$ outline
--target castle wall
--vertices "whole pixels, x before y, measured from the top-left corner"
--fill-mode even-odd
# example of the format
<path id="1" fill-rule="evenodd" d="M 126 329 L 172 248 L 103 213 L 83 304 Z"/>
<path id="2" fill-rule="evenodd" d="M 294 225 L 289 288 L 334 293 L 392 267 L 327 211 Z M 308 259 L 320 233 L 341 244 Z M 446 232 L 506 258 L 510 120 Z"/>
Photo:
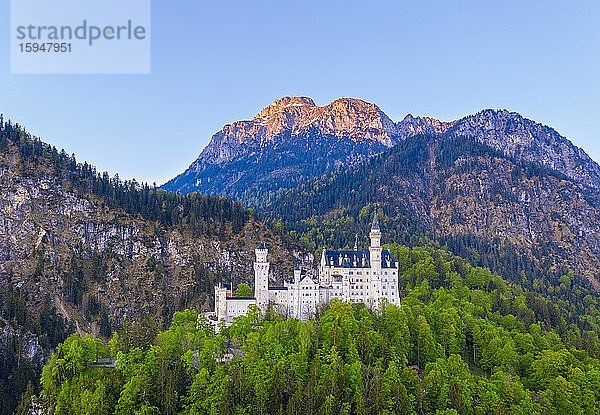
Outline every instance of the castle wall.
<path id="1" fill-rule="evenodd" d="M 255 299 L 243 299 L 226 297 L 226 289 L 215 287 L 215 309 L 218 320 L 230 325 L 234 318 L 247 313 L 249 306 L 255 304 L 265 313 L 270 303 L 282 315 L 305 320 L 313 317 L 319 304 L 328 302 L 335 298 L 356 303 L 363 303 L 372 308 L 378 307 L 383 299 L 393 304 L 400 304 L 398 288 L 399 268 L 397 260 L 391 256 L 390 252 L 381 248 L 381 232 L 376 218 L 374 218 L 370 234 L 371 243 L 368 250 L 334 251 L 324 250 L 318 272 L 318 279 L 314 280 L 308 276 L 303 276 L 299 269 L 295 269 L 293 281 L 285 283 L 283 287 L 268 287 L 268 280 L 270 264 L 267 259 L 268 249 L 263 243 L 255 249 L 256 259 L 254 264 L 255 278 L 254 290 Z"/>

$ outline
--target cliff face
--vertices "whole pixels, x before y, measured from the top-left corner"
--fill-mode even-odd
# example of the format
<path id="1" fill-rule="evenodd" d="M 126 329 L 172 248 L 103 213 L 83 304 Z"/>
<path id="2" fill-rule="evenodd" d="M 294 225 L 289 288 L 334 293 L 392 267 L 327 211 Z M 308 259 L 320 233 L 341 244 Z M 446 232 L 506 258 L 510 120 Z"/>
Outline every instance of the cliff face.
<path id="1" fill-rule="evenodd" d="M 213 194 L 222 194 L 242 199 L 251 204 L 259 203 L 258 199 L 272 191 L 291 188 L 305 180 L 348 167 L 382 152 L 408 138 L 418 135 L 442 135 L 471 137 L 520 161 L 533 162 L 560 172 L 588 187 L 600 188 L 600 167 L 586 154 L 552 129 L 507 111 L 485 110 L 458 120 L 446 122 L 428 117 L 414 117 L 410 114 L 396 124 L 375 105 L 357 99 L 343 98 L 324 106 L 316 106 L 312 99 L 305 97 L 285 97 L 275 101 L 249 121 L 239 121 L 226 126 L 214 136 L 195 162 L 181 175 L 164 185 L 164 189 L 185 193 L 196 191 Z"/>
<path id="2" fill-rule="evenodd" d="M 316 106 L 312 99 L 304 97 L 286 97 L 277 100 L 257 114 L 252 120 L 236 122 L 226 126 L 212 137 L 211 141 L 198 158 L 184 173 L 163 186 L 165 189 L 185 193 L 195 191 L 212 194 L 223 194 L 250 200 L 268 191 L 292 187 L 304 180 L 351 165 L 391 147 L 400 140 L 397 127 L 377 106 L 357 99 L 345 98 L 336 100 L 325 106 Z"/>
<path id="3" fill-rule="evenodd" d="M 235 233 L 230 227 L 218 236 L 193 235 L 176 227 L 169 227 L 107 207 L 102 199 L 93 195 L 82 196 L 73 185 L 52 174 L 46 166 L 37 166 L 36 171 L 24 170 L 18 152 L 14 148 L 0 155 L 0 280 L 26 291 L 31 305 L 39 306 L 47 294 L 51 295 L 58 310 L 83 332 L 97 332 L 98 326 L 84 317 L 88 301 L 92 297 L 99 301 L 114 321 L 159 313 L 164 306 L 173 309 L 182 305 L 203 308 L 210 307 L 212 284 L 221 279 L 239 281 L 251 278 L 254 248 L 261 240 L 272 246 L 273 258 L 279 264 L 274 269 L 282 273 L 291 270 L 294 257 L 288 248 L 288 244 L 254 219 L 249 220 L 241 231 Z"/>

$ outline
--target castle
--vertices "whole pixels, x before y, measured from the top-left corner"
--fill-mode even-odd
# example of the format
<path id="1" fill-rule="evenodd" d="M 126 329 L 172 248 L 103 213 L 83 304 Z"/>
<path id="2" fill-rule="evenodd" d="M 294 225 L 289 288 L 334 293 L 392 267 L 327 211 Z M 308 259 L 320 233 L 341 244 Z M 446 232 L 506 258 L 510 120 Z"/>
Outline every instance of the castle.
<path id="1" fill-rule="evenodd" d="M 359 250 L 356 243 L 353 250 L 323 250 L 316 280 L 296 268 L 292 279 L 284 282 L 284 286 L 268 286 L 270 264 L 267 259 L 268 249 L 264 242 L 255 249 L 256 260 L 254 264 L 254 297 L 234 297 L 230 286 L 222 285 L 215 286 L 215 311 L 209 314 L 209 319 L 216 323 L 223 322 L 227 325 L 231 324 L 234 318 L 247 313 L 249 307 L 255 305 L 264 313 L 270 305 L 279 313 L 288 317 L 304 320 L 310 319 L 315 313 L 319 304 L 327 303 L 334 298 L 349 302 L 363 303 L 372 308 L 377 308 L 383 299 L 392 304 L 399 304 L 398 280 L 399 270 L 398 262 L 389 251 L 381 248 L 381 230 L 375 215 L 370 232 L 370 247 L 365 250 Z"/>

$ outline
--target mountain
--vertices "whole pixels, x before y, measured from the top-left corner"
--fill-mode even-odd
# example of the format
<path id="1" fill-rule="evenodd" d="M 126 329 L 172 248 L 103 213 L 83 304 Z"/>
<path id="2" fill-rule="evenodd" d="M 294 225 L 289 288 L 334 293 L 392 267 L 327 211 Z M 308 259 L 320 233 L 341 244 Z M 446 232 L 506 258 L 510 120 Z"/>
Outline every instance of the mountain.
<path id="1" fill-rule="evenodd" d="M 205 309 L 212 306 L 211 288 L 216 281 L 245 281 L 251 276 L 254 247 L 263 240 L 271 247 L 277 272 L 290 272 L 295 262 L 303 259 L 303 250 L 292 241 L 269 229 L 239 204 L 226 198 L 195 195 L 180 196 L 129 181 L 98 174 L 92 166 L 77 163 L 74 157 L 61 152 L 26 133 L 22 128 L 0 120 L 0 400 L 4 403 L 1 413 L 15 407 L 17 396 L 26 389 L 29 380 L 36 384 L 41 365 L 55 346 L 73 331 L 107 337 L 126 320 L 138 322 L 148 319 L 161 326 L 168 323 L 174 311 L 190 307 Z"/>
<path id="2" fill-rule="evenodd" d="M 369 216 L 377 208 L 383 217 L 386 240 L 419 241 L 419 235 L 448 246 L 455 252 L 529 286 L 538 278 L 549 284 L 557 284 L 560 276 L 570 271 L 585 278 L 596 287 L 600 287 L 600 191 L 584 184 L 587 174 L 581 174 L 579 179 L 572 178 L 559 171 L 506 154 L 473 138 L 453 135 L 449 129 L 446 134 L 435 136 L 416 136 L 405 140 L 386 152 L 348 169 L 301 185 L 278 196 L 266 200 L 259 209 L 267 218 L 281 220 L 291 229 L 303 235 L 306 243 L 314 243 L 313 248 L 324 245 L 351 245 L 356 233 L 362 234 Z"/>
<path id="3" fill-rule="evenodd" d="M 224 194 L 238 198 L 251 199 L 264 192 L 281 188 L 290 188 L 306 179 L 310 179 L 365 159 L 374 154 L 380 153 L 400 141 L 398 127 L 376 106 L 357 99 L 342 98 L 322 107 L 316 106 L 312 99 L 304 97 L 286 97 L 277 100 L 261 111 L 251 121 L 239 121 L 226 126 L 213 137 L 198 159 L 181 175 L 164 185 L 163 189 L 185 193 L 195 191 L 211 194 Z"/>
<path id="4" fill-rule="evenodd" d="M 597 326 L 586 310 L 596 303 L 597 293 L 581 282 L 598 287 L 600 271 L 599 168 L 587 155 L 555 131 L 511 112 L 486 110 L 453 122 L 408 116 L 396 124 L 374 105 L 355 99 L 341 99 L 320 108 L 310 98 L 282 98 L 250 120 L 235 123 L 218 132 L 191 169 L 164 187 L 179 191 L 175 193 L 111 177 L 28 134 L 20 127 L 0 120 L 0 394 L 6 414 L 31 381 L 36 384 L 41 366 L 51 351 L 69 332 L 90 333 L 106 338 L 118 328 L 129 348 L 153 338 L 157 326 L 166 327 L 174 311 L 189 307 L 204 309 L 212 302 L 210 292 L 215 281 L 249 279 L 253 248 L 262 240 L 271 247 L 277 280 L 290 271 L 294 262 L 312 260 L 309 253 L 285 233 L 285 226 L 312 250 L 329 245 L 353 245 L 356 233 L 364 235 L 368 220 L 377 209 L 388 241 L 442 245 L 478 264 L 487 266 L 533 291 L 540 291 L 569 311 L 569 319 L 560 318 L 547 304 L 536 304 L 566 340 L 597 353 Z M 476 291 L 487 284 L 454 261 L 460 272 L 448 278 L 465 279 Z M 431 279 L 446 271 L 442 262 L 415 265 Z M 257 214 L 230 199 L 191 192 L 198 189 L 205 193 L 238 197 L 257 209 Z M 509 306 L 520 310 L 524 297 L 519 295 Z M 500 296 L 494 307 L 505 306 L 506 298 Z M 259 218 L 277 222 L 273 230 Z"/>
<path id="5" fill-rule="evenodd" d="M 561 173 L 583 186 L 595 189 L 600 189 L 600 166 L 587 155 L 584 150 L 575 146 L 568 140 L 553 129 L 525 118 L 516 113 L 504 110 L 496 111 L 488 109 L 464 118 L 452 123 L 446 131 L 450 134 L 455 136 L 472 137 L 481 143 L 489 146 L 516 160 L 535 163 Z"/>
<path id="6" fill-rule="evenodd" d="M 506 110 L 486 110 L 449 122 L 409 115 L 396 124 L 376 106 L 357 99 L 343 98 L 321 107 L 307 97 L 286 97 L 277 100 L 251 120 L 232 123 L 218 132 L 187 171 L 165 185 L 165 189 L 185 193 L 195 191 L 212 194 L 221 194 L 240 199 L 271 220 L 283 220 L 288 228 L 300 233 L 308 246 L 351 244 L 357 231 L 363 232 L 358 216 L 363 208 L 379 206 L 390 221 L 390 237 L 417 240 L 421 236 L 447 245 L 479 265 L 485 265 L 532 284 L 534 279 L 547 273 L 555 278 L 571 271 L 598 286 L 600 279 L 599 213 L 600 167 L 583 151 L 553 129 Z"/>
<path id="7" fill-rule="evenodd" d="M 552 129 L 527 119 L 514 112 L 487 110 L 450 122 L 446 122 L 427 117 L 414 117 L 410 114 L 396 124 L 375 105 L 358 99 L 342 98 L 324 106 L 317 106 L 312 99 L 305 97 L 285 97 L 275 101 L 249 121 L 239 121 L 226 126 L 214 136 L 195 162 L 182 174 L 164 185 L 163 189 L 184 193 L 198 191 L 202 193 L 224 195 L 243 200 L 250 204 L 257 204 L 268 192 L 292 188 L 305 180 L 343 169 L 381 153 L 407 138 L 417 135 L 453 135 L 471 137 L 520 161 L 533 162 L 562 173 L 587 187 L 598 189 L 600 185 L 600 167 L 584 152 Z"/>

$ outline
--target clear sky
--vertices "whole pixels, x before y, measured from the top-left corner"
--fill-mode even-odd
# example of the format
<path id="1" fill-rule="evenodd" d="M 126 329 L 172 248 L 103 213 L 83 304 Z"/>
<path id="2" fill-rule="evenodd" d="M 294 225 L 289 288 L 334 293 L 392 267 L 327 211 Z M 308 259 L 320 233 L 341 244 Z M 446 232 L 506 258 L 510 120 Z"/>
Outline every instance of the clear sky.
<path id="1" fill-rule="evenodd" d="M 310 95 L 320 106 L 342 96 L 357 97 L 375 103 L 395 121 L 409 113 L 451 120 L 484 108 L 506 108 L 553 127 L 600 162 L 600 1 L 426 1 L 253 1 L 154 0 L 152 7 L 152 71 L 150 75 L 10 75 L 8 29 L 9 0 L 1 0 L 0 73 L 0 111 L 52 144 L 121 177 L 161 183 L 185 169 L 194 160 L 215 132 L 231 121 L 250 118 L 276 98 L 286 95 Z"/>

